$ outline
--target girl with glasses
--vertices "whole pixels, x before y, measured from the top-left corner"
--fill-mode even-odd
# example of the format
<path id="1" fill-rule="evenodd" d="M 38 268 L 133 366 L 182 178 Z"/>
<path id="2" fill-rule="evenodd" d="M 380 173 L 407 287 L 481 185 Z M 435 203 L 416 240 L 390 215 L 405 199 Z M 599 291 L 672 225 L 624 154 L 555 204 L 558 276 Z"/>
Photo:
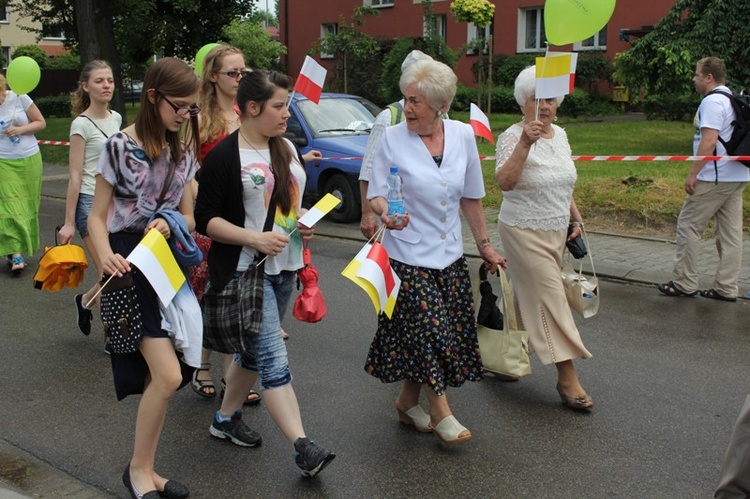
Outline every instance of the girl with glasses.
<path id="1" fill-rule="evenodd" d="M 209 51 L 204 60 L 199 102 L 202 111 L 199 117 L 199 130 L 201 141 L 201 162 L 216 145 L 239 127 L 240 117 L 236 105 L 237 89 L 240 81 L 239 77 L 248 74 L 243 53 L 237 48 L 229 45 L 220 45 Z M 194 232 L 193 237 L 203 253 L 204 262 L 190 268 L 188 274 L 190 284 L 200 302 L 208 279 L 207 257 L 212 242 L 207 236 Z M 210 370 L 212 350 L 203 348 L 200 368 L 195 371 L 190 385 L 197 395 L 207 398 L 214 398 L 217 394 Z M 245 405 L 256 405 L 260 403 L 260 396 L 255 390 L 250 390 L 246 398 Z M 225 372 L 232 357 L 226 354 L 223 362 Z M 197 190 L 200 171 L 193 183 L 193 188 Z"/>
<path id="2" fill-rule="evenodd" d="M 89 234 L 87 220 L 92 206 L 96 182 L 95 177 L 97 165 L 105 142 L 109 137 L 118 132 L 122 124 L 122 115 L 108 108 L 115 90 L 112 69 L 108 62 L 101 60 L 94 60 L 85 65 L 81 73 L 77 89 L 71 95 L 71 109 L 74 117 L 70 130 L 69 167 L 70 175 L 66 198 L 66 206 L 64 223 L 59 231 L 59 244 L 67 244 L 71 242 L 77 229 L 96 267 L 98 279 L 102 274 L 101 263 L 95 251 Z M 91 309 L 85 306 L 98 293 L 100 286 L 98 280 L 87 292 L 75 296 L 78 328 L 85 335 L 90 334 L 93 315 Z"/>
<path id="3" fill-rule="evenodd" d="M 109 138 L 100 157 L 96 178 L 96 189 L 88 226 L 95 250 L 100 259 L 104 277 L 132 272 L 142 323 L 142 338 L 137 352 L 125 354 L 112 352 L 111 358 L 116 394 L 119 401 L 131 394 L 142 394 L 137 414 L 133 455 L 123 474 L 123 481 L 133 498 L 157 496 L 178 499 L 188 497 L 188 489 L 178 482 L 164 478 L 155 471 L 154 462 L 169 400 L 176 391 L 189 381 L 193 370 L 180 359 L 167 332 L 163 330 L 158 296 L 148 280 L 125 259 L 149 230 L 156 229 L 168 240 L 171 235 L 170 226 L 164 218 L 152 218 L 155 213 L 169 210 L 172 217 L 182 221 L 189 231 L 194 227 L 192 190 L 186 187 L 192 180 L 198 167 L 196 151 L 200 149 L 197 116 L 189 111 L 197 105 L 200 82 L 192 69 L 182 61 L 172 58 L 162 58 L 153 64 L 145 74 L 140 110 L 133 124 Z M 181 129 L 187 125 L 186 136 L 192 138 L 187 142 L 181 141 Z"/>

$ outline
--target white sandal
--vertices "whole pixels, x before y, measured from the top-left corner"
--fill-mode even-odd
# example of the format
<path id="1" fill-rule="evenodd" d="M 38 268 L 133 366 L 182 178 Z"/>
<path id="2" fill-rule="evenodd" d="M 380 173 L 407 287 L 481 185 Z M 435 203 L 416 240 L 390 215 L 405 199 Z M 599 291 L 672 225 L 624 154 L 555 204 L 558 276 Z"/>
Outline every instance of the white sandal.
<path id="1" fill-rule="evenodd" d="M 446 444 L 457 444 L 471 439 L 472 435 L 468 429 L 459 423 L 453 415 L 449 415 L 434 427 L 430 424 L 434 431 L 435 436 L 442 442 Z M 462 436 L 458 436 L 465 432 L 467 432 Z"/>
<path id="2" fill-rule="evenodd" d="M 420 432 L 428 433 L 433 431 L 433 430 L 430 424 L 430 416 L 424 411 L 420 405 L 417 405 L 406 411 L 402 411 L 397 408 L 399 419 L 401 423 L 413 426 Z"/>

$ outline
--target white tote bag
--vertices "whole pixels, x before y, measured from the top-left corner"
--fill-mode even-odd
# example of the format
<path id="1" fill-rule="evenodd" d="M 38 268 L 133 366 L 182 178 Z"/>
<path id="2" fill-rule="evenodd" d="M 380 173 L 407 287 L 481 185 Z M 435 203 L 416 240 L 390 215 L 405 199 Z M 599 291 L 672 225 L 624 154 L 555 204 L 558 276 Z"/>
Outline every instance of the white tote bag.
<path id="1" fill-rule="evenodd" d="M 561 273 L 566 296 L 572 309 L 576 310 L 583 318 L 589 318 L 593 316 L 598 312 L 600 300 L 600 289 L 594 266 L 592 251 L 584 231 L 583 233 L 588 251 L 588 255 L 591 262 L 592 276 L 588 278 L 582 274 L 583 260 L 581 257 L 578 272 L 574 270 L 570 253 L 565 249 L 563 253 L 563 262 Z"/>

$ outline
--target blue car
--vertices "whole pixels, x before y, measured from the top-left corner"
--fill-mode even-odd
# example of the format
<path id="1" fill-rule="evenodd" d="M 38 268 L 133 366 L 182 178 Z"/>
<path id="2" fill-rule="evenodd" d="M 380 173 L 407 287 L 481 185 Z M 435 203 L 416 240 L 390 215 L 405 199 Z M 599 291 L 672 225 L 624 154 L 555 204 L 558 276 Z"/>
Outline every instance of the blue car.
<path id="1" fill-rule="evenodd" d="M 357 220 L 361 212 L 361 204 L 358 178 L 365 149 L 373 123 L 380 110 L 375 104 L 361 97 L 345 94 L 323 93 L 318 105 L 301 95 L 295 93 L 289 106 L 291 114 L 287 126 L 285 136 L 297 145 L 303 154 L 313 149 L 320 151 L 324 159 L 308 162 L 306 166 L 307 178 L 306 196 L 315 200 L 327 193 L 331 193 L 343 201 L 327 216 L 331 220 L 342 223 Z M 356 160 L 334 158 L 349 158 L 356 156 Z"/>

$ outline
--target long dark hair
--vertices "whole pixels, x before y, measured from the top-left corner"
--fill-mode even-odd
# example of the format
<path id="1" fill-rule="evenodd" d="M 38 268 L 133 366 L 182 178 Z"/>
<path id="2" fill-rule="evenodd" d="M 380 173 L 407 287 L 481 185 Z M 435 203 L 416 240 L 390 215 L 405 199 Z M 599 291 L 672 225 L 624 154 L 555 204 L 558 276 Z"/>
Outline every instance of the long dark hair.
<path id="1" fill-rule="evenodd" d="M 163 95 L 178 97 L 187 97 L 198 92 L 200 85 L 200 80 L 193 70 L 183 61 L 168 56 L 157 61 L 149 67 L 145 74 L 141 99 L 141 108 L 134 122 L 136 132 L 143 143 L 143 147 L 148 156 L 153 160 L 158 158 L 161 154 L 163 139 L 170 147 L 172 161 L 178 163 L 182 158 L 185 148 L 182 144 L 179 131 L 175 132 L 164 130 L 159 114 L 158 107 Z M 200 150 L 200 141 L 197 116 L 190 116 L 189 125 L 190 130 L 186 131 L 185 137 L 189 137 L 191 142 L 186 145 L 198 154 Z M 148 96 L 150 90 L 155 90 L 154 103 L 149 100 Z"/>
<path id="2" fill-rule="evenodd" d="M 259 105 L 261 114 L 264 110 L 267 102 L 273 95 L 277 89 L 291 90 L 291 80 L 288 76 L 276 71 L 254 70 L 242 78 L 237 91 L 237 101 L 242 117 L 246 116 L 247 102 L 254 101 Z M 276 203 L 284 214 L 288 214 L 291 210 L 291 175 L 290 164 L 293 159 L 292 152 L 282 136 L 269 137 L 269 145 L 272 167 L 276 183 L 280 188 L 275 190 Z"/>

